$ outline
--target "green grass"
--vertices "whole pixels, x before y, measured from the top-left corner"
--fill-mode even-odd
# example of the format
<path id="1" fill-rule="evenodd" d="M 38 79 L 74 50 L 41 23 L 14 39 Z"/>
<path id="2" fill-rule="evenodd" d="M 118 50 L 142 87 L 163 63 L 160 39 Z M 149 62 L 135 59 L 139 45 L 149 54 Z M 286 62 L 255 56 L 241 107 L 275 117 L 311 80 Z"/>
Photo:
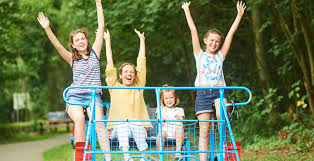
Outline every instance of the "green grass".
<path id="1" fill-rule="evenodd" d="M 302 153 L 296 154 L 289 156 L 285 156 L 275 155 L 271 154 L 263 156 L 253 156 L 249 158 L 245 158 L 240 160 L 243 161 L 313 161 L 314 159 L 313 152 L 308 152 L 306 153 Z"/>
<path id="2" fill-rule="evenodd" d="M 73 159 L 74 149 L 73 149 L 71 144 L 67 144 L 60 146 L 49 150 L 45 152 L 44 153 L 43 155 L 44 161 L 73 161 Z"/>

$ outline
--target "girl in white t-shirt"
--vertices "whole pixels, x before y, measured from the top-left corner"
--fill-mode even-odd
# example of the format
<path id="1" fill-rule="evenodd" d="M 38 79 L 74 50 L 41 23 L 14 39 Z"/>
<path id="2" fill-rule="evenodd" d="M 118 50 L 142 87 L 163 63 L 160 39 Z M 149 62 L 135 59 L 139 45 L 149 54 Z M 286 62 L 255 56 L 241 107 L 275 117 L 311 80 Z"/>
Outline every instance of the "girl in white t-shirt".
<path id="1" fill-rule="evenodd" d="M 184 116 L 184 109 L 181 107 L 176 107 L 179 103 L 179 97 L 176 95 L 175 90 L 171 89 L 164 89 L 162 90 L 161 91 L 161 97 L 160 95 L 161 103 L 161 119 L 168 120 L 183 120 Z M 176 151 L 181 151 L 181 149 L 183 141 L 183 122 L 164 122 L 162 128 L 162 134 L 163 146 L 164 144 L 165 138 L 169 138 L 176 139 Z M 181 157 L 181 153 L 175 153 L 175 160 L 177 160 Z M 158 139 L 160 134 L 158 134 L 157 141 L 157 148 L 159 151 L 159 139 Z M 162 87 L 169 87 L 167 84 Z M 156 112 L 158 118 L 158 108 Z"/>

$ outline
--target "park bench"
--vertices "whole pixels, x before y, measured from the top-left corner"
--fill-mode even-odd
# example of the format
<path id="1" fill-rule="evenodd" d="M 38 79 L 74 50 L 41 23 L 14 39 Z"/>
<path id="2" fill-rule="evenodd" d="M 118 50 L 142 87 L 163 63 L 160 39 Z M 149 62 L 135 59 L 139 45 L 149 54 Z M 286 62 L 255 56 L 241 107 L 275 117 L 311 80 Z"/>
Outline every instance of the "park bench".
<path id="1" fill-rule="evenodd" d="M 58 128 L 65 127 L 67 132 L 71 132 L 70 131 L 71 128 L 69 128 L 73 125 L 73 121 L 66 115 L 65 111 L 57 111 L 53 112 L 50 112 L 48 113 L 47 124 L 46 128 L 48 128 L 50 132 L 57 132 L 58 130 Z"/>

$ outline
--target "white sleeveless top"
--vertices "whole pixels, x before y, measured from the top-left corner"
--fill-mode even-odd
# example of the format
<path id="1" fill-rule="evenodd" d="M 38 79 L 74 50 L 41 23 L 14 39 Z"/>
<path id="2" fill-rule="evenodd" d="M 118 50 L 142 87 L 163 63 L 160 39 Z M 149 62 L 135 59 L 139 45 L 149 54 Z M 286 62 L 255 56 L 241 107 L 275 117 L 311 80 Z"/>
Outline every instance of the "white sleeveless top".
<path id="1" fill-rule="evenodd" d="M 224 60 L 222 54 L 220 50 L 215 54 L 213 55 L 204 53 L 202 49 L 198 55 L 198 56 L 193 55 L 195 56 L 197 72 L 197 75 L 195 81 L 195 86 L 198 87 L 202 85 L 200 84 L 205 84 L 211 86 L 216 86 L 217 84 L 221 84 L 226 87 L 226 84 L 224 80 L 223 71 L 223 62 Z"/>

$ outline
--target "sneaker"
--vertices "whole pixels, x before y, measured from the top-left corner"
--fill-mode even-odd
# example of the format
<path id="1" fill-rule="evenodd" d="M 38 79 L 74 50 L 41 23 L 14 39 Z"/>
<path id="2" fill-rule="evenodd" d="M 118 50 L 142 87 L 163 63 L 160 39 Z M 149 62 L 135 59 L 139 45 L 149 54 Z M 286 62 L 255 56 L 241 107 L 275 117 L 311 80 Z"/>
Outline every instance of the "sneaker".
<path id="1" fill-rule="evenodd" d="M 182 156 L 180 153 L 175 153 L 175 160 L 179 160 Z"/>

